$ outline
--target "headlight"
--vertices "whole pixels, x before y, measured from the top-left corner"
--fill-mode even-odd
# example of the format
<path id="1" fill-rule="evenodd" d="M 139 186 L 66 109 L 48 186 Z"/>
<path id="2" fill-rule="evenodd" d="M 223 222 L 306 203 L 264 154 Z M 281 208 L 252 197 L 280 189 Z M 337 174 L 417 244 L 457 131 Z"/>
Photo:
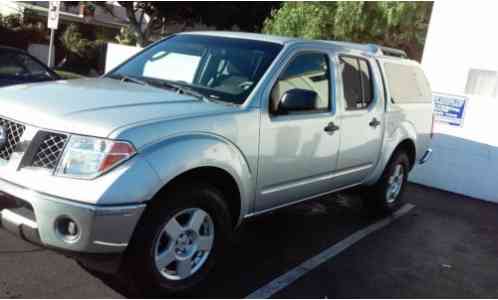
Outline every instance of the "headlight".
<path id="1" fill-rule="evenodd" d="M 129 143 L 121 141 L 116 141 L 98 138 L 73 135 L 66 146 L 62 158 L 56 171 L 56 175 L 86 179 L 92 179 L 107 171 L 128 159 L 136 153 L 134 147 Z"/>

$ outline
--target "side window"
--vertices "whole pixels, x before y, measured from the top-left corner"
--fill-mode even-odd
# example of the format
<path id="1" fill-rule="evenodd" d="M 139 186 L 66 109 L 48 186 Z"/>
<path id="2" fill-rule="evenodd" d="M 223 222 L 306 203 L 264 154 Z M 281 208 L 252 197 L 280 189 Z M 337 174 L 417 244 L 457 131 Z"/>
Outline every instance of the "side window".
<path id="1" fill-rule="evenodd" d="M 47 70 L 41 65 L 30 57 L 26 55 L 22 54 L 17 54 L 16 59 L 32 74 L 30 75 L 35 75 L 46 74 Z"/>
<path id="2" fill-rule="evenodd" d="M 271 95 L 271 112 L 277 112 L 279 102 L 284 93 L 293 89 L 298 89 L 312 91 L 317 94 L 317 99 L 315 107 L 316 111 L 329 110 L 330 106 L 330 76 L 328 58 L 327 54 L 313 53 L 307 53 L 296 56 L 279 78 L 278 82 L 274 86 Z"/>
<path id="3" fill-rule="evenodd" d="M 372 82 L 370 68 L 367 61 L 363 59 L 359 59 L 360 70 L 362 87 L 363 91 L 363 101 L 365 106 L 369 106 L 373 100 L 373 84 Z"/>
<path id="4" fill-rule="evenodd" d="M 354 110 L 363 109 L 369 106 L 373 99 L 373 87 L 370 67 L 367 61 L 364 59 L 346 56 L 340 56 L 341 66 L 341 72 L 343 84 L 344 97 L 346 102 L 346 110 Z"/>
<path id="5" fill-rule="evenodd" d="M 397 63 L 385 62 L 384 67 L 387 80 L 391 97 L 394 102 L 402 103 L 405 102 L 428 102 L 432 101 L 430 88 L 427 80 L 421 68 L 415 65 L 408 65 Z"/>
<path id="6" fill-rule="evenodd" d="M 12 54 L 7 52 L 8 53 L 0 53 L 0 76 L 18 76 L 18 75 L 26 72 L 25 68 L 21 65 L 14 59 Z"/>

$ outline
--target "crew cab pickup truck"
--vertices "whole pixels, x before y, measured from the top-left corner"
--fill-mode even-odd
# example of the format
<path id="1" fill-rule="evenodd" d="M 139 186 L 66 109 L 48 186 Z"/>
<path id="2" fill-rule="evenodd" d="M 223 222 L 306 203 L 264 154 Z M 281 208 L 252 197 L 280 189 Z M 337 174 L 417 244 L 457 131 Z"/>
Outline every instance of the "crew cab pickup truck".
<path id="1" fill-rule="evenodd" d="M 100 78 L 17 85 L 0 89 L 0 211 L 2 227 L 27 240 L 75 257 L 87 267 L 96 270 L 128 274 L 132 284 L 144 292 L 156 291 L 179 292 L 194 288 L 207 278 L 237 227 L 246 219 L 319 196 L 358 186 L 365 191 L 364 202 L 375 212 L 390 213 L 399 207 L 409 172 L 415 165 L 429 160 L 432 122 L 431 90 L 419 64 L 406 58 L 404 52 L 374 45 L 305 40 L 246 33 L 201 32 L 176 34 L 153 44 Z"/>

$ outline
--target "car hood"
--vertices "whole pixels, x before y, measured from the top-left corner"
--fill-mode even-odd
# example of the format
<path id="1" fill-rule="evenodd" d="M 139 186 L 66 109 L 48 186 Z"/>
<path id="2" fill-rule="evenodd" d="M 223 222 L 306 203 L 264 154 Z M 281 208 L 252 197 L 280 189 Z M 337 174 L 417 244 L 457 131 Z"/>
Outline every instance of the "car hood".
<path id="1" fill-rule="evenodd" d="M 188 117 L 227 112 L 235 109 L 233 106 L 199 100 L 191 96 L 178 94 L 172 91 L 106 78 L 97 79 L 83 79 L 45 83 L 17 85 L 0 89 L 0 115 L 15 120 L 39 127 L 49 129 L 93 136 L 106 137 L 119 128 L 131 125 L 163 120 Z"/>

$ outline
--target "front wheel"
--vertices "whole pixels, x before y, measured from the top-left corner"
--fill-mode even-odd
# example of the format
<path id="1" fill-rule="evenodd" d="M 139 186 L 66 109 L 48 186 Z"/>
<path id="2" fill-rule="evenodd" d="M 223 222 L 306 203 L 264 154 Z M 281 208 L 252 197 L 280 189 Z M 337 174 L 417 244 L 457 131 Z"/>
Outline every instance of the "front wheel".
<path id="1" fill-rule="evenodd" d="M 178 186 L 163 195 L 164 199 L 156 199 L 146 211 L 135 233 L 130 247 L 127 251 L 125 262 L 129 276 L 135 284 L 137 290 L 142 295 L 157 297 L 163 293 L 177 293 L 186 292 L 194 288 L 207 278 L 226 243 L 231 227 L 229 212 L 225 204 L 222 193 L 215 188 L 208 185 L 196 184 Z"/>
<path id="2" fill-rule="evenodd" d="M 403 152 L 399 152 L 394 154 L 387 166 L 378 182 L 371 189 L 372 193 L 365 195 L 365 202 L 368 208 L 372 210 L 374 213 L 385 214 L 390 214 L 397 210 L 403 203 L 403 196 L 410 167 L 410 163 L 407 155 Z"/>

